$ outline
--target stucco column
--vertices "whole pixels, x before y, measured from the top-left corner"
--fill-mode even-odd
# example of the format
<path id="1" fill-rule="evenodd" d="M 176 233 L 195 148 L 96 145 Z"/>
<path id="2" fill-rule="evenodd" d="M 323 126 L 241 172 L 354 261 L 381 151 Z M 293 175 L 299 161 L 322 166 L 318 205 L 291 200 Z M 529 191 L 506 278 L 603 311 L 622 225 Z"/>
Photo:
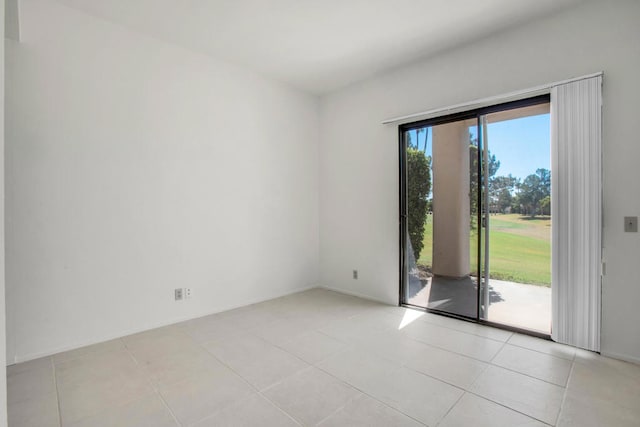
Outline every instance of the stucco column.
<path id="1" fill-rule="evenodd" d="M 433 274 L 451 277 L 467 277 L 470 272 L 470 213 L 469 134 L 466 122 L 460 121 L 433 127 L 433 257 Z"/>

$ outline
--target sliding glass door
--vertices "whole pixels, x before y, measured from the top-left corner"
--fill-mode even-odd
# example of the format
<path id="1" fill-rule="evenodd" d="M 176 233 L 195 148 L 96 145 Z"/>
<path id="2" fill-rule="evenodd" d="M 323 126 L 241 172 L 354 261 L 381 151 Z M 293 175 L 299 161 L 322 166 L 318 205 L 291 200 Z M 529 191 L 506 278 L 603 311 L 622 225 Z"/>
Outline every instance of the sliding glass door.
<path id="1" fill-rule="evenodd" d="M 406 179 L 405 199 L 406 203 L 405 230 L 405 302 L 412 305 L 433 309 L 471 318 L 477 318 L 478 247 L 474 237 L 478 237 L 478 181 L 479 163 L 477 118 L 471 117 L 440 123 L 427 124 L 404 132 Z"/>
<path id="2" fill-rule="evenodd" d="M 550 216 L 549 97 L 539 97 L 532 99 L 404 125 L 400 127 L 401 147 L 401 300 L 405 304 L 479 321 L 491 322 L 549 335 L 551 300 Z"/>

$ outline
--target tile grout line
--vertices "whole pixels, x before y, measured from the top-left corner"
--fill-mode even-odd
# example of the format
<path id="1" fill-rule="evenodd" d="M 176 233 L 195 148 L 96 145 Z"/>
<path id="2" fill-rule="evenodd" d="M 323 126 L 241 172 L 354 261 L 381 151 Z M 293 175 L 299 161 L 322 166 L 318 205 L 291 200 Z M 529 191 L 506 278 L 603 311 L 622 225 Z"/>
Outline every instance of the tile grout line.
<path id="1" fill-rule="evenodd" d="M 488 365 L 497 367 L 516 373 L 535 379 L 542 381 L 549 384 L 564 388 L 566 389 L 570 375 L 574 365 L 575 357 L 571 360 L 546 353 L 537 351 L 529 348 L 523 347 L 505 342 L 505 344 L 492 359 Z M 539 354 L 550 357 L 560 360 L 566 361 L 571 363 L 570 370 L 564 385 L 560 385 L 544 379 L 539 378 L 529 374 L 501 365 L 494 363 L 495 358 L 498 356 L 507 345 L 514 346 L 526 350 L 532 351 Z"/>
<path id="2" fill-rule="evenodd" d="M 493 363 L 493 361 L 497 356 L 508 344 L 523 349 L 533 351 L 539 354 L 562 360 L 565 360 L 573 363 L 573 360 L 571 360 L 525 347 L 524 347 L 509 343 L 508 340 L 503 342 L 501 341 L 492 340 L 498 342 L 502 342 L 501 348 L 494 354 L 490 360 L 484 360 L 462 353 L 445 348 L 432 343 L 428 343 L 412 337 L 410 335 L 405 337 L 419 343 L 471 359 L 488 365 L 497 367 L 535 379 L 553 385 L 564 388 L 564 386 L 515 370 L 510 368 L 499 365 Z M 411 369 L 415 371 L 416 370 L 409 367 L 406 368 Z M 478 335 L 468 334 L 471 335 L 478 337 Z M 425 373 L 425 375 L 431 375 Z M 432 377 L 437 379 L 436 377 Z"/>
<path id="3" fill-rule="evenodd" d="M 447 329 L 453 331 L 476 337 L 487 339 L 493 341 L 504 343 L 508 342 L 514 334 L 513 331 L 506 340 L 502 340 L 497 338 L 492 338 L 484 335 L 480 335 L 472 332 L 465 331 L 441 324 L 428 321 L 430 320 L 419 318 L 415 320 L 428 324 L 431 326 L 435 326 Z M 479 323 L 475 323 L 464 320 L 449 317 L 438 314 L 434 314 L 432 315 L 437 316 L 466 324 L 474 325 L 480 327 L 484 327 L 494 329 L 500 331 L 504 330 L 497 328 L 491 326 L 483 325 Z"/>
<path id="4" fill-rule="evenodd" d="M 54 361 L 52 356 L 50 356 L 51 368 L 53 372 L 54 383 L 56 392 L 56 406 L 58 418 L 58 422 L 60 427 L 63 427 L 61 415 L 60 400 L 58 383 L 56 369 Z"/>
<path id="5" fill-rule="evenodd" d="M 362 395 L 366 396 L 395 411 L 417 422 L 422 425 L 427 425 L 419 420 L 407 414 L 399 409 L 395 408 L 388 404 L 382 401 L 353 384 L 350 383 L 342 379 L 337 377 L 330 372 L 325 370 L 320 367 L 315 367 L 330 376 L 354 389 L 359 391 Z M 358 397 L 354 397 L 350 402 L 354 401 Z M 348 404 L 346 404 L 339 409 L 343 409 Z M 338 411 L 338 410 L 331 414 L 331 415 L 335 415 Z M 324 419 L 321 421 L 324 422 L 328 417 Z M 355 343 L 350 345 L 355 346 Z M 403 366 L 399 366 L 400 368 Z"/>
<path id="6" fill-rule="evenodd" d="M 164 398 L 158 390 L 154 388 L 154 391 L 164 406 L 167 410 L 178 426 L 183 426 L 183 424 L 179 421 L 177 417 Z"/>
<path id="7" fill-rule="evenodd" d="M 549 424 L 532 416 L 527 414 L 484 396 L 479 395 L 471 390 L 473 386 L 486 371 L 490 366 L 497 366 L 492 364 L 489 362 L 482 362 L 487 365 L 468 388 L 461 387 L 439 378 L 435 377 L 432 375 L 418 371 L 409 367 L 404 364 L 399 364 L 399 366 L 412 371 L 419 375 L 423 375 L 430 378 L 448 385 L 463 391 L 461 396 L 456 403 L 460 400 L 465 393 L 468 393 L 478 397 L 492 402 L 507 409 L 521 414 L 529 418 L 534 419 L 548 426 Z M 318 366 L 316 367 L 339 381 L 347 384 L 351 387 L 389 407 L 409 417 L 409 415 L 383 402 L 352 384 L 342 379 L 335 376 L 331 373 Z M 508 370 L 515 373 L 517 373 L 558 387 L 565 388 L 560 386 L 559 386 L 519 372 Z M 342 353 L 354 348 L 360 350 L 357 343 L 350 343 L 348 348 L 339 353 Z M 376 357 L 392 362 L 391 360 L 375 354 Z M 457 354 L 459 354 L 448 350 L 433 346 L 442 350 Z M 447 413 L 453 408 L 454 404 Z M 439 421 L 441 422 L 444 417 Z M 504 368 L 502 369 L 509 370 L 505 368 Z M 476 360 L 478 359 L 470 358 Z"/>
<path id="8" fill-rule="evenodd" d="M 403 415 L 408 418 L 420 424 L 420 425 L 427 426 L 427 424 L 419 420 L 397 408 L 395 408 L 384 402 L 373 396 L 368 393 L 361 391 L 364 395 L 378 402 L 384 406 L 398 413 Z"/>
<path id="9" fill-rule="evenodd" d="M 464 392 L 468 392 L 467 388 L 450 382 L 441 378 L 436 377 L 432 374 L 427 373 L 416 369 L 408 365 L 409 361 L 400 363 L 401 367 L 416 373 L 416 374 L 423 375 L 430 378 L 461 390 Z M 468 358 L 474 361 L 482 363 L 487 366 L 483 366 L 482 370 L 468 387 L 472 387 L 480 376 L 482 375 L 491 364 L 486 362 L 482 362 L 467 356 L 462 356 Z M 387 360 L 393 362 L 390 358 L 386 358 L 378 355 L 378 357 L 381 357 Z M 436 347 L 432 347 L 439 350 L 446 351 L 450 351 Z M 451 352 L 450 353 L 458 355 L 457 353 Z M 429 344 L 420 343 L 429 346 Z"/>
<path id="10" fill-rule="evenodd" d="M 491 367 L 494 367 L 506 370 L 510 372 L 522 375 L 532 379 L 540 381 L 545 383 L 551 385 L 565 389 L 569 377 L 567 377 L 567 381 L 564 385 L 560 385 L 547 380 L 536 377 L 530 374 L 524 373 L 517 370 L 513 368 L 506 367 L 504 366 L 491 363 L 487 364 Z M 573 362 L 570 369 L 570 372 L 573 366 Z"/>
<path id="11" fill-rule="evenodd" d="M 151 378 L 150 384 L 153 389 L 154 393 L 160 400 L 178 426 L 182 427 L 182 423 L 180 422 L 175 414 L 163 397 L 159 391 L 156 382 Z M 124 340 L 120 338 L 121 341 L 125 350 L 130 356 L 133 359 L 134 363 L 142 369 L 144 369 Z"/>
<path id="12" fill-rule="evenodd" d="M 465 392 L 471 392 L 472 389 L 478 381 L 482 375 L 484 375 L 487 370 L 491 367 L 491 364 L 489 363 L 486 364 L 488 365 L 484 367 L 482 371 L 471 383 L 467 389 L 465 389 Z"/>
<path id="13" fill-rule="evenodd" d="M 457 405 L 468 392 L 464 389 L 463 392 L 453 405 L 449 408 L 445 414 L 437 421 L 435 425 L 436 427 L 440 425 Z"/>
<path id="14" fill-rule="evenodd" d="M 566 383 L 565 385 L 561 385 L 533 376 L 529 374 L 518 371 L 514 369 L 498 365 L 490 364 L 490 366 L 506 370 L 510 372 L 522 375 L 535 380 L 543 382 L 549 385 L 550 385 L 564 389 L 566 389 Z M 568 383 L 568 378 L 567 381 Z"/>
<path id="15" fill-rule="evenodd" d="M 230 370 L 258 393 L 261 393 L 261 390 L 256 386 L 251 383 L 246 379 L 238 372 L 225 362 L 209 351 L 204 345 L 209 342 L 216 342 L 216 340 L 210 340 L 203 343 L 198 342 L 192 338 L 193 341 L 204 350 L 204 351 Z M 255 338 L 259 339 L 272 346 L 281 350 L 305 363 L 308 367 L 295 372 L 288 376 L 264 388 L 265 391 L 279 384 L 286 379 L 298 373 L 307 369 L 313 365 L 310 364 L 296 356 L 283 349 L 282 349 L 258 336 L 249 332 L 245 331 L 251 335 Z"/>
<path id="16" fill-rule="evenodd" d="M 404 363 L 397 363 L 398 367 L 406 369 L 411 371 L 417 375 L 421 375 L 463 391 L 463 395 L 467 390 L 467 389 L 427 373 L 419 371 L 408 366 Z M 374 397 L 347 381 L 335 376 L 330 372 L 325 370 L 316 364 L 313 366 L 331 376 L 337 380 L 344 383 L 357 390 L 373 398 Z M 361 351 L 366 351 L 367 349 L 360 348 L 357 343 L 346 343 L 347 347 L 341 351 L 326 358 L 316 363 L 321 363 L 325 360 L 338 354 L 344 353 L 353 349 Z M 395 363 L 397 362 L 386 357 L 375 354 L 372 355 L 376 357 L 391 363 L 397 364 Z M 482 372 L 484 372 L 489 365 L 488 363 L 484 362 L 488 366 L 484 368 Z M 447 352 L 449 350 L 444 350 L 437 347 L 433 347 Z M 456 354 L 456 353 L 450 352 Z"/>
<path id="17" fill-rule="evenodd" d="M 361 393 L 362 394 L 367 394 L 354 386 L 336 377 L 316 366 L 316 364 L 332 356 L 327 356 L 314 364 L 308 362 L 284 348 L 279 344 L 273 343 L 249 331 L 245 331 L 250 334 L 283 351 L 308 365 L 306 368 L 287 376 L 261 390 L 254 387 L 259 395 L 263 397 L 297 423 L 303 425 L 294 417 L 270 399 L 264 392 L 276 387 L 288 379 L 304 371 L 312 369 L 318 369 L 336 380 Z M 324 325 L 319 328 L 316 328 L 299 335 L 303 335 L 315 332 L 324 336 L 335 340 L 348 346 L 353 345 L 335 337 L 333 337 L 321 331 L 320 328 L 324 327 Z M 329 415 L 321 420 L 318 424 L 325 421 L 329 417 L 334 415 L 358 397 L 357 395 L 356 397 L 349 399 L 345 404 L 341 406 Z M 288 342 L 296 338 L 295 337 L 285 341 Z M 343 318 L 338 318 L 333 320 L 344 320 Z M 241 377 L 241 375 L 234 371 L 237 375 Z M 348 318 L 351 318 L 358 315 L 355 315 Z M 212 356 L 217 358 L 213 353 Z M 230 366 L 229 369 L 233 370 Z"/>
<path id="18" fill-rule="evenodd" d="M 368 395 L 360 390 L 354 387 L 349 384 L 349 387 L 353 388 L 353 389 L 358 391 L 360 394 L 353 397 L 347 400 L 345 404 L 339 407 L 327 416 L 320 420 L 316 425 L 321 425 L 322 423 L 330 418 L 335 415 L 346 407 L 350 403 L 364 395 Z"/>
<path id="19" fill-rule="evenodd" d="M 311 364 L 301 359 L 297 356 L 282 348 L 282 350 L 308 364 L 309 368 L 313 368 L 317 369 L 338 381 L 361 393 L 361 395 L 352 398 L 329 415 L 321 420 L 317 425 L 320 424 L 346 407 L 350 403 L 363 395 L 364 395 L 405 416 L 406 416 L 424 426 L 425 424 L 400 410 L 391 406 L 360 389 L 356 386 L 335 376 L 331 373 L 316 365 L 335 355 L 331 355 L 318 362 Z M 357 343 L 350 342 L 346 342 L 341 339 L 332 336 L 321 331 L 320 328 L 316 328 L 309 332 L 315 332 L 338 341 L 345 344 L 348 347 L 342 351 L 337 352 L 336 354 L 340 354 L 352 347 L 357 348 Z M 266 388 L 265 391 L 274 387 L 281 383 L 292 375 Z M 270 401 L 270 400 L 259 391 L 259 393 Z M 350 319 L 358 315 L 354 315 L 346 319 Z M 341 318 L 336 319 L 337 320 L 346 320 Z M 392 328 L 386 328 L 383 332 Z M 276 344 L 271 344 L 279 348 Z M 400 363 L 398 367 L 403 367 Z M 453 387 L 460 388 L 455 386 Z"/>
<path id="20" fill-rule="evenodd" d="M 61 361 L 59 364 L 63 364 L 76 361 L 83 358 L 99 356 L 99 357 L 122 350 L 126 351 L 127 353 L 132 359 L 134 363 L 138 364 L 134 357 L 129 353 L 125 347 L 124 342 L 122 342 L 123 346 L 123 349 L 90 352 L 85 354 L 80 354 L 72 358 Z M 56 389 L 56 395 L 58 406 L 58 413 L 61 427 L 63 426 L 61 416 L 59 392 L 56 369 L 56 364 L 54 358 L 55 354 L 50 356 L 49 355 L 53 368 L 54 378 Z M 145 397 L 145 396 L 125 402 L 116 407 L 123 407 L 129 404 Z M 91 415 L 87 415 L 73 422 L 74 423 L 100 414 L 101 412 Z M 122 341 L 122 338 L 117 338 L 116 341 Z"/>
<path id="21" fill-rule="evenodd" d="M 320 360 L 312 364 L 302 359 L 296 355 L 290 352 L 286 349 L 274 343 L 273 345 L 308 364 L 310 366 L 304 370 L 312 369 L 316 369 L 319 371 L 324 373 L 340 383 L 344 384 L 348 387 L 361 393 L 349 399 L 330 414 L 319 421 L 316 425 L 319 425 L 346 407 L 350 403 L 359 397 L 366 393 L 349 383 L 340 379 L 325 371 L 316 365 L 334 355 L 326 356 Z M 330 336 L 320 330 L 324 325 L 323 326 L 313 329 L 301 335 L 309 334 L 314 332 L 326 337 L 336 340 L 338 342 L 347 346 L 347 348 L 354 345 L 353 343 L 348 343 L 338 338 Z M 284 381 L 286 378 L 268 387 L 259 393 L 281 410 L 291 417 L 294 417 L 289 414 L 283 409 L 279 407 L 276 403 L 271 401 L 263 392 L 275 387 Z M 287 342 L 292 341 L 295 337 L 286 341 Z M 341 353 L 343 351 L 337 351 L 335 354 Z M 350 319 L 357 315 L 347 318 Z M 344 319 L 335 319 L 339 321 Z M 297 373 L 304 371 L 305 370 L 299 371 Z"/>
<path id="22" fill-rule="evenodd" d="M 569 376 L 568 376 L 566 385 L 561 402 L 560 409 L 556 418 L 555 423 L 554 425 L 558 425 L 557 424 L 563 411 L 567 396 L 568 392 L 569 384 L 575 368 L 575 358 L 573 359 L 570 371 Z"/>
<path id="23" fill-rule="evenodd" d="M 563 388 L 566 388 L 566 384 L 568 383 L 568 376 L 564 386 L 552 382 L 547 380 L 536 377 L 527 373 L 522 372 L 515 369 L 494 363 L 495 358 L 498 356 L 507 345 L 513 345 L 506 342 L 501 348 L 488 363 L 490 367 L 491 366 L 500 368 L 519 374 L 553 385 Z M 558 358 L 558 357 L 544 353 L 539 352 L 537 353 L 541 354 L 559 359 L 569 361 L 566 359 Z M 573 361 L 570 360 L 571 364 L 570 373 L 573 366 Z M 529 349 L 523 348 L 529 350 Z"/>
<path id="24" fill-rule="evenodd" d="M 301 426 L 305 425 L 300 421 L 299 421 L 291 414 L 290 414 L 274 402 L 267 396 L 262 393 L 264 392 L 258 392 L 258 395 L 265 399 L 266 400 L 274 407 L 279 411 L 284 414 L 289 418 L 293 420 L 294 422 L 300 426 Z"/>
<path id="25" fill-rule="evenodd" d="M 116 340 L 120 341 L 123 347 L 121 349 L 104 351 L 89 353 L 64 361 L 64 363 L 90 356 L 102 356 L 106 354 L 120 351 L 124 351 L 137 367 L 144 369 L 128 347 L 127 346 L 125 341 L 121 338 L 117 338 Z M 146 395 L 142 395 L 115 406 L 117 408 L 122 408 L 130 404 L 134 403 L 154 394 L 158 395 L 164 404 L 164 400 L 159 394 L 155 385 L 150 376 L 149 378 L 148 384 L 153 389 L 153 393 Z M 177 419 L 169 407 L 167 405 L 167 408 L 179 427 L 183 426 Z M 76 421 L 84 420 L 101 414 L 103 411 L 97 413 L 92 415 L 87 415 Z"/>
<path id="26" fill-rule="evenodd" d="M 424 344 L 458 355 L 462 356 L 484 363 L 490 364 L 490 360 L 485 360 L 462 353 L 448 349 L 432 343 L 427 343 L 427 342 L 416 339 L 410 336 L 405 336 L 405 337 L 417 342 Z M 501 341 L 491 340 L 496 342 L 500 342 Z M 473 336 L 478 337 L 478 336 L 473 335 Z M 495 355 L 491 358 L 495 357 Z M 471 335 L 473 334 L 468 334 Z"/>
<path id="27" fill-rule="evenodd" d="M 574 354 L 570 359 L 568 358 L 559 356 L 542 351 L 528 347 L 508 342 L 505 344 L 508 344 L 512 346 L 531 351 L 544 355 L 552 357 L 559 359 L 570 361 L 572 362 L 575 358 L 575 352 Z M 563 345 L 565 344 L 554 343 L 556 342 L 550 341 L 548 342 L 553 343 L 559 345 Z M 533 338 L 543 340 L 541 341 L 545 342 L 547 341 L 540 338 L 532 337 Z"/>
<path id="28" fill-rule="evenodd" d="M 556 424 L 550 424 L 531 415 L 525 413 L 517 409 L 508 406 L 489 397 L 481 395 L 473 391 L 468 391 L 466 392 L 477 397 L 491 402 L 509 410 L 518 413 L 527 417 L 535 420 L 547 426 L 553 426 Z"/>
<path id="29" fill-rule="evenodd" d="M 489 364 L 493 364 L 493 362 L 498 355 L 502 352 L 507 345 L 507 341 L 503 342 L 502 346 L 500 348 L 493 356 L 488 362 Z"/>
<path id="30" fill-rule="evenodd" d="M 297 420 L 265 396 L 260 389 L 251 383 L 238 372 L 225 362 L 209 351 L 204 345 L 205 344 L 195 340 L 195 339 L 185 332 L 184 332 L 195 344 L 201 348 L 208 354 L 232 372 L 254 391 L 258 395 L 266 399 L 279 410 L 281 411 L 294 420 L 297 424 L 302 425 Z M 213 417 L 218 414 L 223 410 L 231 406 L 233 404 L 230 404 L 194 423 L 195 424 Z M 247 331 L 244 331 L 251 335 L 266 342 L 271 345 L 273 345 L 260 337 Z M 283 381 L 282 380 L 269 386 L 264 390 L 267 390 Z M 217 340 L 211 340 L 205 342 L 212 342 Z M 289 376 L 295 375 L 296 373 Z"/>
<path id="31" fill-rule="evenodd" d="M 466 392 L 467 392 L 477 397 L 487 400 L 512 411 L 519 413 L 525 416 L 538 421 L 546 425 L 550 425 L 548 423 L 514 408 L 510 407 L 505 404 L 496 401 L 492 399 L 487 396 L 483 396 L 472 390 L 474 385 L 475 385 L 483 374 L 491 367 L 495 367 L 499 368 L 534 379 L 541 381 L 554 386 L 563 388 L 566 394 L 566 388 L 540 379 L 508 368 L 493 364 L 493 360 L 506 346 L 509 342 L 505 342 L 503 346 L 496 354 L 488 364 L 488 365 L 478 377 L 474 381 Z M 559 415 L 561 408 L 556 417 L 556 424 L 557 422 L 557 418 Z"/>
<path id="32" fill-rule="evenodd" d="M 418 318 L 417 320 L 433 326 L 437 326 L 465 334 L 500 342 L 549 356 L 555 357 L 561 359 L 572 361 L 575 359 L 576 355 L 575 350 L 571 359 L 569 359 L 535 349 L 516 344 L 510 342 L 512 338 L 518 334 L 512 331 L 510 335 L 506 340 L 502 341 L 502 340 L 481 335 L 465 331 L 437 323 L 433 323 L 426 319 Z M 491 326 L 474 323 L 454 318 L 450 318 L 436 314 L 433 315 L 446 318 L 466 324 L 471 324 L 476 326 L 489 328 L 499 330 L 503 330 Z M 563 346 L 564 344 L 557 343 L 554 341 L 550 341 L 520 333 L 519 335 L 524 335 L 533 339 L 538 339 L 548 343 Z M 567 346 L 572 348 L 572 346 Z"/>

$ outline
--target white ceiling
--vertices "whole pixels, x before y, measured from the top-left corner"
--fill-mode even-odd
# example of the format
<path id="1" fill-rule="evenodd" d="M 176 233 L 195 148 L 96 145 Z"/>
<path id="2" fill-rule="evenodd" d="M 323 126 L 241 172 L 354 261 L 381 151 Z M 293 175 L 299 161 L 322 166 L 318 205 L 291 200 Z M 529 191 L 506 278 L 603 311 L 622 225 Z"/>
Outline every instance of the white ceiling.
<path id="1" fill-rule="evenodd" d="M 57 0 L 62 3 L 169 42 L 231 62 L 240 64 L 313 93 L 325 93 L 397 66 L 413 62 L 452 47 L 555 12 L 583 0 Z"/>

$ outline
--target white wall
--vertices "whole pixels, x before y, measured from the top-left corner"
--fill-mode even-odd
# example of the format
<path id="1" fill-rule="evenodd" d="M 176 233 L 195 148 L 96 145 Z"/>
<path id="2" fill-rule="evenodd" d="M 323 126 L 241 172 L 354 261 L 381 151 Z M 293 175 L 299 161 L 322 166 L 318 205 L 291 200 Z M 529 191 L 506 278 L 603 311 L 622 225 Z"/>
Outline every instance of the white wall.
<path id="1" fill-rule="evenodd" d="M 4 92 L 5 70 L 4 60 L 5 54 L 4 43 L 0 43 L 0 152 L 0 426 L 7 426 L 6 371 L 6 331 L 5 308 L 5 244 L 4 221 L 5 217 L 4 202 L 4 112 Z M 5 0 L 0 0 L 0 34 L 4 36 L 4 26 Z"/>
<path id="2" fill-rule="evenodd" d="M 9 318 L 8 358 L 10 363 L 245 304 L 260 301 L 318 284 L 318 99 L 244 70 L 126 30 L 49 1 L 25 0 L 21 2 L 21 42 L 7 45 L 7 203 L 7 294 Z M 193 299 L 180 302 L 173 301 L 173 288 L 192 287 Z"/>
<path id="3" fill-rule="evenodd" d="M 607 268 L 603 286 L 603 313 L 602 350 L 604 354 L 640 361 L 640 334 L 636 331 L 640 320 L 640 288 L 638 276 L 638 255 L 640 251 L 640 234 L 623 233 L 623 216 L 640 214 L 640 202 L 634 185 L 640 181 L 640 142 L 638 135 L 638 116 L 640 53 L 640 1 L 619 1 L 611 2 L 592 2 L 503 34 L 482 40 L 415 65 L 402 68 L 324 97 L 321 110 L 323 135 L 321 143 L 320 196 L 321 278 L 323 285 L 391 303 L 398 303 L 398 139 L 396 126 L 379 124 L 383 119 L 451 105 L 604 70 L 604 239 Z M 360 280 L 351 280 L 351 270 L 359 268 Z"/>

